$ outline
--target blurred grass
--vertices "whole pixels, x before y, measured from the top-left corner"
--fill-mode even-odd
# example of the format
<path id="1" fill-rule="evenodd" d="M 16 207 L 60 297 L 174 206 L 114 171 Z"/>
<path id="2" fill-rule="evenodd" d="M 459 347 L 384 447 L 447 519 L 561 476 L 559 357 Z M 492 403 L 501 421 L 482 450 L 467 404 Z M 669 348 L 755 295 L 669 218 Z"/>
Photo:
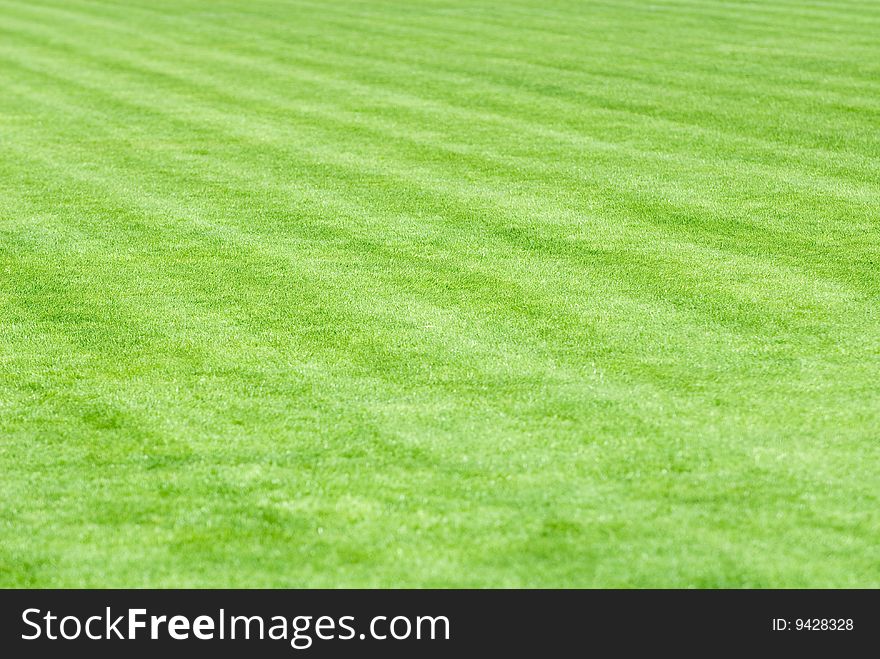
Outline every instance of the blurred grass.
<path id="1" fill-rule="evenodd" d="M 565 2 L 367 2 L 0 0 L 0 585 L 32 587 L 404 586 L 880 587 L 880 388 L 880 43 L 880 4 L 865 2 Z"/>

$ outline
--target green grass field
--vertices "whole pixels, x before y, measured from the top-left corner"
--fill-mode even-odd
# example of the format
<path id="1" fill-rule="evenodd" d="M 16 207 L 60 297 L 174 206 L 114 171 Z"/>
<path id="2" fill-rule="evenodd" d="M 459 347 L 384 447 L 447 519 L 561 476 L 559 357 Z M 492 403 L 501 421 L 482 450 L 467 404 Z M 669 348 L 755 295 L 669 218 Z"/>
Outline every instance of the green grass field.
<path id="1" fill-rule="evenodd" d="M 880 2 L 635 0 L 380 1 L 0 0 L 0 586 L 38 587 L 375 587 L 857 587 L 880 583 Z"/>

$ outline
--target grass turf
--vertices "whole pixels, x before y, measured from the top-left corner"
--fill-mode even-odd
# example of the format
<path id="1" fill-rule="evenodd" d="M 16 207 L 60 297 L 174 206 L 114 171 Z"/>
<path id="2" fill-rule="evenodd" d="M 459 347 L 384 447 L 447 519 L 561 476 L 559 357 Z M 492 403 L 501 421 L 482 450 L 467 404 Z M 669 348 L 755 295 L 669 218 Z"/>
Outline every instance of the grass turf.
<path id="1" fill-rule="evenodd" d="M 0 0 L 0 586 L 880 586 L 880 312 L 880 4 L 864 2 L 623 1 L 367 2 Z"/>

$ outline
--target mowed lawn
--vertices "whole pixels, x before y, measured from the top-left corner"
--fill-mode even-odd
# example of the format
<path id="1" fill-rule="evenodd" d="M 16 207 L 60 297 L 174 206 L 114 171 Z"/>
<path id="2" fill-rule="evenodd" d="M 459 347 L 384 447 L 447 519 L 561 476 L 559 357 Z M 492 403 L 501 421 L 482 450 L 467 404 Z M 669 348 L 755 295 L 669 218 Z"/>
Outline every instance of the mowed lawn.
<path id="1" fill-rule="evenodd" d="M 253 587 L 843 587 L 880 585 L 880 2 L 627 0 L 384 1 L 0 0 L 0 587 Z"/>

